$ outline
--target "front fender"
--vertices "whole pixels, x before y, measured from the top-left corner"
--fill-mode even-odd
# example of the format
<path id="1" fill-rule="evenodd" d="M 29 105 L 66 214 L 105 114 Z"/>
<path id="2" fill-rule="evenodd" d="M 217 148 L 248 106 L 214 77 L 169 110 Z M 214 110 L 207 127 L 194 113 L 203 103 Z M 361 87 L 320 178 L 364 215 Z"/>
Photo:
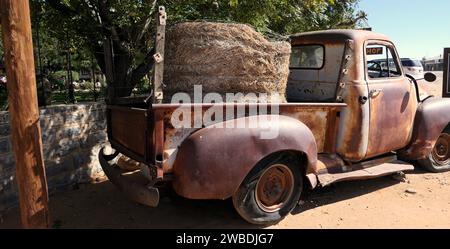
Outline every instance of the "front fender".
<path id="1" fill-rule="evenodd" d="M 285 151 L 293 151 L 305 153 L 307 160 L 307 173 L 316 172 L 317 146 L 313 134 L 307 126 L 298 120 L 284 116 L 276 116 L 260 115 L 231 120 L 199 130 L 186 139 L 181 145 L 175 161 L 173 170 L 174 174 L 173 186 L 178 195 L 192 199 L 225 199 L 231 197 L 238 188 L 252 168 L 265 157 L 276 152 Z M 272 139 L 261 139 L 261 132 L 267 132 L 267 125 L 278 130 L 278 136 Z M 238 122 L 245 122 L 247 128 L 227 128 L 236 124 Z"/>
<path id="2" fill-rule="evenodd" d="M 450 99 L 429 98 L 420 104 L 417 110 L 412 136 L 411 143 L 404 149 L 399 152 L 400 157 L 405 159 L 412 160 L 423 159 L 430 154 L 439 136 L 450 123 Z"/>

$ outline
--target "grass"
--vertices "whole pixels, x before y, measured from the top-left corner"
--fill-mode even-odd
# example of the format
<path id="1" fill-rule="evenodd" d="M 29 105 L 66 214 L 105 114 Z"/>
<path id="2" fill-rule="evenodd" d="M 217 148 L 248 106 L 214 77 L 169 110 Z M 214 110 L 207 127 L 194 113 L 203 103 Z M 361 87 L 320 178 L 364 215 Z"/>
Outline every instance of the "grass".
<path id="1" fill-rule="evenodd" d="M 96 92 L 98 98 L 94 98 L 94 92 L 92 91 L 76 91 L 74 92 L 75 98 L 77 103 L 84 102 L 89 102 L 100 101 L 104 99 L 104 94 L 101 92 Z M 66 92 L 62 91 L 56 91 L 52 93 L 52 105 L 59 104 L 70 104 L 67 100 L 67 96 Z M 0 91 L 0 111 L 4 111 L 7 110 L 7 95 L 6 91 Z"/>
<path id="2" fill-rule="evenodd" d="M 74 96 L 76 100 L 76 102 L 93 102 L 96 100 L 102 99 L 104 98 L 102 93 L 96 92 L 97 98 L 94 97 L 94 92 L 92 91 L 74 91 Z M 67 99 L 68 101 L 67 93 L 58 91 L 59 92 L 53 92 L 52 95 L 52 104 L 61 104 L 68 103 Z"/>

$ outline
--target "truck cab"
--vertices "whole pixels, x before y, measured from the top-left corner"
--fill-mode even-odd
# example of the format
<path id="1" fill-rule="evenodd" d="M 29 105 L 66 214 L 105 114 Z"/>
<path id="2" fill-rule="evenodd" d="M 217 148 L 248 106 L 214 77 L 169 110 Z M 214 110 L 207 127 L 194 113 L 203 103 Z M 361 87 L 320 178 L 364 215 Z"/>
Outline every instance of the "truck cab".
<path id="1" fill-rule="evenodd" d="M 331 30 L 299 34 L 292 37 L 291 71 L 288 83 L 287 97 L 290 102 L 342 102 L 348 105 L 341 113 L 337 143 L 337 153 L 349 162 L 357 162 L 403 148 L 410 142 L 414 120 L 418 103 L 416 86 L 403 73 L 398 54 L 394 44 L 386 36 L 372 32 L 355 30 Z M 311 65 L 311 61 L 317 61 Z"/>
<path id="2" fill-rule="evenodd" d="M 151 206 L 157 206 L 159 198 L 158 183 L 167 183 L 181 196 L 192 199 L 232 199 L 237 212 L 249 223 L 266 225 L 279 222 L 295 207 L 305 186 L 311 188 L 322 187 L 340 181 L 372 178 L 407 170 L 413 170 L 415 164 L 434 172 L 442 172 L 450 169 L 450 100 L 421 94 L 416 79 L 405 76 L 395 45 L 387 36 L 373 32 L 356 30 L 328 30 L 291 35 L 292 50 L 286 96 L 288 102 L 275 105 L 240 103 L 167 104 L 140 102 L 136 100 L 115 100 L 107 106 L 108 138 L 116 153 L 108 155 L 101 151 L 99 157 L 103 168 L 109 179 L 135 201 Z M 224 120 L 199 127 L 176 127 L 169 121 L 179 109 L 197 111 L 202 115 L 224 116 Z M 148 181 L 144 185 L 127 181 L 113 159 L 119 154 L 123 154 L 140 163 L 141 171 Z M 278 135 L 270 139 L 263 139 L 258 135 L 268 127 L 277 128 Z M 229 110 L 244 110 L 244 115 L 232 117 L 223 114 Z M 267 108 L 271 111 L 263 115 L 251 112 L 252 108 Z M 227 128 L 237 122 L 256 125 L 251 127 Z M 425 75 L 430 81 L 433 75 Z"/>

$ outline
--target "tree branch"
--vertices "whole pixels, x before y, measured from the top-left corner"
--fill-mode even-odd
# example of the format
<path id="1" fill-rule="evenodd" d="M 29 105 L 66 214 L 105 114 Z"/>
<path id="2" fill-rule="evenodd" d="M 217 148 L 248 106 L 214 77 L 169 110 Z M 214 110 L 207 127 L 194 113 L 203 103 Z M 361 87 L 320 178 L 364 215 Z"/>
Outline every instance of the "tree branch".
<path id="1" fill-rule="evenodd" d="M 150 11 L 149 15 L 146 20 L 144 25 L 135 42 L 138 43 L 136 42 L 140 41 L 148 30 L 150 26 L 151 22 L 154 17 L 155 7 L 156 9 L 157 0 L 154 0 L 152 4 L 152 11 Z"/>
<path id="2" fill-rule="evenodd" d="M 153 56 L 155 52 L 155 51 L 154 47 L 146 56 L 144 60 L 137 68 L 133 70 L 130 83 L 133 84 L 134 84 L 140 80 L 151 70 L 154 65 L 154 60 Z"/>
<path id="3" fill-rule="evenodd" d="M 56 10 L 57 10 L 63 14 L 70 16 L 74 16 L 78 14 L 79 13 L 75 10 L 74 10 L 61 2 L 60 0 L 47 0 L 47 2 L 50 6 Z"/>

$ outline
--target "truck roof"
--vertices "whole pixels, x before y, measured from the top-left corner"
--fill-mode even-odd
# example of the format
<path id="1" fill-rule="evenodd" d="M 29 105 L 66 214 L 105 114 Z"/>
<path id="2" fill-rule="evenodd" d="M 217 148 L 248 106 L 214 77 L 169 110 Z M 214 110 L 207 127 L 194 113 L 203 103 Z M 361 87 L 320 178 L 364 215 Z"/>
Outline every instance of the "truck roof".
<path id="1" fill-rule="evenodd" d="M 353 40 L 356 42 L 363 42 L 367 40 L 379 40 L 390 41 L 389 37 L 385 35 L 370 31 L 361 30 L 341 29 L 336 29 L 334 30 L 327 30 L 308 32 L 294 34 L 290 36 L 293 42 L 305 40 L 306 41 L 315 41 L 320 42 L 318 41 L 327 42 L 325 41 L 334 42 L 344 42 L 347 40 Z"/>

